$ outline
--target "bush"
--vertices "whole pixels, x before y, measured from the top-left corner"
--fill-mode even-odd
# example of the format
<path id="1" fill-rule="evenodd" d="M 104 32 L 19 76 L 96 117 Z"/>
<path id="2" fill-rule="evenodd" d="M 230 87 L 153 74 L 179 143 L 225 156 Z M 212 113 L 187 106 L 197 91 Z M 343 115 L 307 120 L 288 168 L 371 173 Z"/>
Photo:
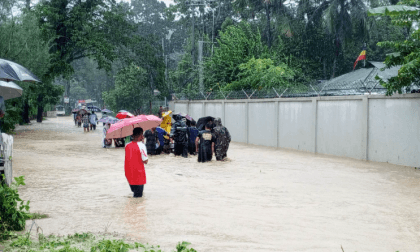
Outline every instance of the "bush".
<path id="1" fill-rule="evenodd" d="M 6 110 L 5 115 L 0 121 L 1 121 L 1 131 L 4 133 L 8 134 L 12 134 L 15 128 L 15 125 L 20 123 L 22 120 L 21 113 L 21 109 L 18 107 L 10 106 L 6 106 Z"/>
<path id="2" fill-rule="evenodd" d="M 22 231 L 25 227 L 26 221 L 29 217 L 29 201 L 26 202 L 26 205 L 20 198 L 18 192 L 18 187 L 21 185 L 25 185 L 24 180 L 24 176 L 14 178 L 15 180 L 10 187 L 3 183 L 0 184 L 0 240 L 5 240 L 16 235 L 13 231 Z M 20 204 L 17 203 L 20 202 Z"/>

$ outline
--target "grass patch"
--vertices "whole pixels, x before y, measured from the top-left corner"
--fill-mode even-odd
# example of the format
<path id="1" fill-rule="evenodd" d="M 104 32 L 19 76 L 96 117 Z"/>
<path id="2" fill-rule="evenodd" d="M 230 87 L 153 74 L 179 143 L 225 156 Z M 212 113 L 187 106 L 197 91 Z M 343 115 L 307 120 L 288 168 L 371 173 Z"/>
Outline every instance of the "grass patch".
<path id="1" fill-rule="evenodd" d="M 36 213 L 29 213 L 28 216 L 29 214 L 28 219 L 31 220 L 36 219 L 40 219 L 49 218 L 49 215 L 45 214 L 43 214 L 35 212 Z"/>
<path id="2" fill-rule="evenodd" d="M 95 252 L 126 252 L 131 251 L 154 252 L 164 252 L 160 249 L 160 245 L 156 246 L 134 242 L 135 243 L 129 243 L 121 239 L 114 239 L 107 237 L 97 237 L 91 233 L 74 233 L 76 234 L 61 237 L 51 235 L 47 237 L 39 233 L 37 238 L 31 238 L 29 231 L 28 233 L 19 235 L 14 239 L 3 241 L 2 248 L 4 252 L 9 251 L 14 251 L 21 252 L 25 251 L 38 252 L 50 251 L 55 252 L 82 252 L 86 251 Z M 175 252 L 198 252 L 192 248 L 187 247 L 191 244 L 187 242 L 180 242 L 176 247 Z"/>

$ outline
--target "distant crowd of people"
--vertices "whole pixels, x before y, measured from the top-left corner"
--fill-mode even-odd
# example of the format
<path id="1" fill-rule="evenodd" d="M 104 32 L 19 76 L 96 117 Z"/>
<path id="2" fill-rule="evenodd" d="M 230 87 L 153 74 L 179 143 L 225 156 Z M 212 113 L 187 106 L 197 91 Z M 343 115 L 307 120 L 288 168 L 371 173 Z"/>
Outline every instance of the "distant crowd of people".
<path id="1" fill-rule="evenodd" d="M 89 128 L 92 132 L 92 130 L 96 130 L 96 126 L 98 121 L 98 118 L 94 111 L 90 112 L 92 113 L 74 113 L 74 121 L 76 126 L 81 127 L 83 122 L 83 126 L 84 132 L 89 132 Z"/>

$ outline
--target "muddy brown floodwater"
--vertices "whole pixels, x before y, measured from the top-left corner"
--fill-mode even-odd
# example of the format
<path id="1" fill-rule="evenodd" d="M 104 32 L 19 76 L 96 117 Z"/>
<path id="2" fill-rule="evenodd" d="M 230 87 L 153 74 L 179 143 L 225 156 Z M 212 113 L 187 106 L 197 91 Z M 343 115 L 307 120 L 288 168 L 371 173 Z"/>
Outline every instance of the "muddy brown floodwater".
<path id="1" fill-rule="evenodd" d="M 41 124 L 34 122 L 30 125 L 18 127 L 14 145 L 14 176 L 25 175 L 26 185 L 19 189 L 22 199 L 30 200 L 31 212 L 47 213 L 51 218 L 36 220 L 45 233 L 63 235 L 78 232 L 116 232 L 126 237 L 145 243 L 161 245 L 164 251 L 173 251 L 178 241 L 189 241 L 197 251 L 341 251 L 340 245 L 346 252 L 363 251 L 375 252 L 420 251 L 420 171 L 413 168 L 295 151 L 232 143 L 228 152 L 231 162 L 197 163 L 196 157 L 187 159 L 164 155 L 151 157 L 146 167 L 147 181 L 143 199 L 133 199 L 124 174 L 124 149 L 101 149 L 102 123 L 95 132 L 84 133 L 82 128 L 75 127 L 71 117 L 49 118 Z"/>

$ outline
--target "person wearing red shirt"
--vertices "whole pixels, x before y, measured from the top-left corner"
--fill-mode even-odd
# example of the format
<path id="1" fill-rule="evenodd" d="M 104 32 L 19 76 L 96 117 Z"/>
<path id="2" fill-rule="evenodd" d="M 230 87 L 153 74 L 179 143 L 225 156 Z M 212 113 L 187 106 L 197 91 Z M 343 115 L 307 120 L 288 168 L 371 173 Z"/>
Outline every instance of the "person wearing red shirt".
<path id="1" fill-rule="evenodd" d="M 134 193 L 133 198 L 142 197 L 143 193 L 144 186 L 146 183 L 146 177 L 144 165 L 148 163 L 147 150 L 143 142 L 144 137 L 142 128 L 138 127 L 133 130 L 133 141 L 125 146 L 125 163 L 124 167 L 125 171 L 125 175 L 132 191 Z"/>

